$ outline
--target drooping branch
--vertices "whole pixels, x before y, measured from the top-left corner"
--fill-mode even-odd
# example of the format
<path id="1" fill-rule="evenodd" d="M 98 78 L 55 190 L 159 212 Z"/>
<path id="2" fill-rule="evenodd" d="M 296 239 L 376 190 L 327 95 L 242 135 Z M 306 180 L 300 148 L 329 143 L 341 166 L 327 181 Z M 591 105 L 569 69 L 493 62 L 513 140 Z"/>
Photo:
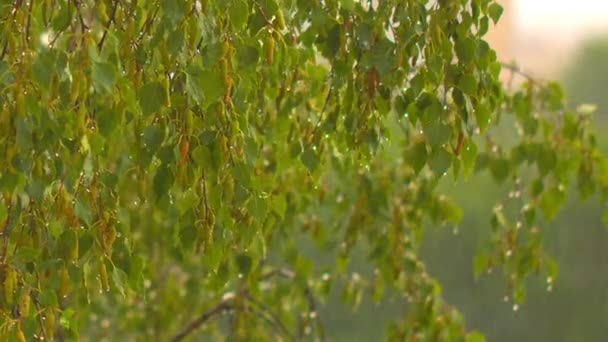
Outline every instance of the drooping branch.
<path id="1" fill-rule="evenodd" d="M 0 263 L 5 266 L 8 250 L 8 246 L 10 234 L 11 225 L 13 224 L 11 221 L 11 215 L 12 205 L 11 200 L 8 196 L 7 198 L 5 198 L 7 210 L 7 215 L 1 232 L 3 240 L 1 256 L 0 257 Z"/>
<path id="2" fill-rule="evenodd" d="M 532 83 L 536 85 L 540 85 L 542 82 L 530 74 L 522 70 L 517 64 L 513 63 L 500 62 L 501 67 L 510 71 L 514 74 L 518 75 L 524 78 Z"/>
<path id="3" fill-rule="evenodd" d="M 317 328 L 319 333 L 319 337 L 321 341 L 327 341 L 327 339 L 323 323 L 317 310 L 316 300 L 310 287 L 306 285 L 304 292 L 308 305 L 309 309 L 309 316 L 315 320 Z M 282 268 L 280 269 L 274 270 L 263 275 L 262 275 L 261 279 L 268 279 L 272 277 L 277 276 L 287 279 L 292 280 L 295 278 L 295 273 L 288 269 Z"/>
<path id="4" fill-rule="evenodd" d="M 119 1 L 115 0 L 113 3 L 112 11 L 109 19 L 104 29 L 103 35 L 102 36 L 98 44 L 98 50 L 101 51 L 106 38 L 108 32 L 111 25 L 115 22 L 115 18 Z"/>
<path id="5" fill-rule="evenodd" d="M 238 298 L 252 304 L 251 311 L 267 322 L 291 341 L 296 341 L 297 339 L 293 333 L 287 328 L 278 315 L 262 302 L 256 298 L 252 296 L 246 286 L 237 293 L 229 293 L 223 296 L 223 299 L 213 307 L 199 316 L 191 322 L 172 338 L 171 341 L 176 342 L 182 340 L 191 334 L 215 316 L 227 310 L 234 309 L 233 301 Z M 317 311 L 316 301 L 310 287 L 306 285 L 304 292 L 309 308 L 309 317 L 315 320 L 321 342 L 327 340 L 324 328 Z M 295 273 L 289 269 L 279 268 L 261 275 L 259 279 L 265 281 L 275 277 L 291 280 L 295 279 Z"/>
<path id="6" fill-rule="evenodd" d="M 181 341 L 200 327 L 205 323 L 215 316 L 225 311 L 230 309 L 232 306 L 232 302 L 235 297 L 231 296 L 226 298 L 221 301 L 215 306 L 209 310 L 203 313 L 189 324 L 170 340 L 174 342 Z"/>
<path id="7" fill-rule="evenodd" d="M 260 312 L 261 316 L 270 324 L 274 326 L 277 330 L 281 331 L 286 337 L 288 337 L 291 342 L 296 340 L 293 334 L 289 331 L 285 325 L 275 313 L 263 303 L 255 298 L 251 294 L 247 293 L 245 297 L 250 303 L 254 304 Z"/>

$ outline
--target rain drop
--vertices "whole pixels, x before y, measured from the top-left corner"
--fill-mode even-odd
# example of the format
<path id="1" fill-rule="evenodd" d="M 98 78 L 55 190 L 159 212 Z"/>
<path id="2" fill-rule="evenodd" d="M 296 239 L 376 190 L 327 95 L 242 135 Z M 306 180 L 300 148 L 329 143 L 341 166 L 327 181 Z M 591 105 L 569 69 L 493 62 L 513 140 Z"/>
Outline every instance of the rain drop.
<path id="1" fill-rule="evenodd" d="M 512 309 L 514 310 L 512 311 L 516 311 L 514 312 L 518 311 L 519 307 L 518 304 L 514 304 Z"/>

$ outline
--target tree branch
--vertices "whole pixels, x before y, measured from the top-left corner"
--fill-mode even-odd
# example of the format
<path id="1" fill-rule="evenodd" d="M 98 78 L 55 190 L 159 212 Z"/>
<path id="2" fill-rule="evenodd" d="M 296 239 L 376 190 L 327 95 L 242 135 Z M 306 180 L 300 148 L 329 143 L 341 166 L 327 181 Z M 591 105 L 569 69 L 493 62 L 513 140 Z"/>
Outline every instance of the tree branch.
<path id="1" fill-rule="evenodd" d="M 111 25 L 115 22 L 115 18 L 117 10 L 119 0 L 114 0 L 111 15 L 105 27 L 104 32 L 98 44 L 98 50 L 101 51 L 106 38 L 108 32 Z"/>
<path id="2" fill-rule="evenodd" d="M 77 13 L 81 27 L 81 32 L 84 33 L 88 27 L 85 23 L 81 12 L 80 1 L 81 0 L 73 0 L 75 6 L 77 11 Z"/>
<path id="3" fill-rule="evenodd" d="M 292 341 L 296 341 L 295 337 L 287 328 L 277 315 L 268 307 L 260 301 L 259 301 L 254 297 L 247 293 L 244 298 L 247 298 L 249 302 L 253 303 L 257 307 L 261 314 L 264 313 L 271 317 L 265 317 L 264 315 L 260 315 L 270 324 L 276 327 L 276 329 L 280 331 Z"/>
<path id="4" fill-rule="evenodd" d="M 234 297 L 230 297 L 221 301 L 215 306 L 202 314 L 185 327 L 184 329 L 174 336 L 171 340 L 173 342 L 181 341 L 209 320 L 215 316 L 231 308 L 231 303 Z"/>
<path id="5" fill-rule="evenodd" d="M 541 85 L 542 82 L 541 82 L 536 78 L 530 74 L 526 72 L 525 72 L 517 65 L 513 63 L 500 62 L 501 67 L 502 67 L 510 71 L 514 74 L 516 74 L 523 77 L 527 80 L 536 85 Z"/>
<path id="6" fill-rule="evenodd" d="M 0 258 L 0 263 L 5 266 L 8 250 L 8 246 L 11 226 L 11 222 L 10 217 L 11 219 L 12 202 L 10 198 L 6 198 L 7 215 L 1 232 L 3 240 L 2 250 Z"/>
<path id="7" fill-rule="evenodd" d="M 309 316 L 315 320 L 319 334 L 320 341 L 327 341 L 327 337 L 325 333 L 325 329 L 317 309 L 316 301 L 310 287 L 307 284 L 304 291 L 308 304 L 309 310 Z M 260 280 L 266 280 L 275 276 L 279 276 L 283 278 L 291 280 L 295 278 L 295 273 L 288 269 L 283 268 L 274 270 L 262 275 Z"/>
<path id="8" fill-rule="evenodd" d="M 30 0 L 26 24 L 26 28 L 25 37 L 26 44 L 29 44 L 30 40 L 30 33 L 31 21 L 32 11 L 34 3 L 34 0 Z"/>

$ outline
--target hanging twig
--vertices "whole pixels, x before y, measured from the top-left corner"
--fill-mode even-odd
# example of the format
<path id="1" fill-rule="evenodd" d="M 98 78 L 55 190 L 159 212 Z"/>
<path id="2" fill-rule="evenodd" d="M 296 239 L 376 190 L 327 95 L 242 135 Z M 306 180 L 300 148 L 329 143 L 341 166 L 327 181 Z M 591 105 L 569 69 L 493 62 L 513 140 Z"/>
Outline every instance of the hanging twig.
<path id="1" fill-rule="evenodd" d="M 5 56 L 7 52 L 8 48 L 8 43 L 9 39 L 7 36 L 7 39 L 6 39 L 0 55 L 0 60 L 4 59 Z"/>
<path id="2" fill-rule="evenodd" d="M 84 33 L 88 27 L 85 23 L 81 12 L 80 1 L 81 0 L 73 0 L 74 4 L 76 8 L 78 17 L 80 22 L 81 28 L 81 32 Z"/>
<path id="3" fill-rule="evenodd" d="M 254 297 L 247 293 L 246 292 L 245 297 L 248 301 L 257 306 L 260 311 L 270 316 L 270 318 L 262 316 L 268 323 L 272 325 L 278 330 L 279 330 L 292 341 L 296 340 L 294 336 L 287 328 L 277 315 L 268 307 L 266 305 L 259 301 Z"/>
<path id="4" fill-rule="evenodd" d="M 155 19 L 159 11 L 160 7 L 158 5 L 151 17 L 148 17 L 144 23 L 140 31 L 137 43 L 138 46 L 142 41 L 145 35 L 146 35 Z"/>
<path id="5" fill-rule="evenodd" d="M 515 74 L 519 75 L 523 77 L 527 80 L 536 85 L 541 85 L 541 82 L 536 78 L 530 74 L 526 72 L 525 72 L 517 65 L 513 63 L 510 63 L 500 62 L 501 66 Z"/>
<path id="6" fill-rule="evenodd" d="M 31 22 L 32 10 L 34 3 L 35 0 L 30 0 L 27 19 L 26 23 L 26 27 L 25 38 L 26 44 L 29 44 L 30 38 L 30 30 Z"/>
<path id="7" fill-rule="evenodd" d="M 319 334 L 320 341 L 327 341 L 327 337 L 325 333 L 325 329 L 317 309 L 316 301 L 310 287 L 306 285 L 304 290 L 306 298 L 308 303 L 309 309 L 309 317 L 314 316 Z M 295 273 L 289 269 L 281 268 L 262 275 L 260 280 L 266 280 L 275 276 L 279 276 L 283 278 L 291 280 L 295 278 Z"/>
<path id="8" fill-rule="evenodd" d="M 236 297 L 230 297 L 221 301 L 215 306 L 202 314 L 185 327 L 182 331 L 175 335 L 170 341 L 176 342 L 182 340 L 193 332 L 209 320 L 215 316 L 225 311 L 230 309 L 232 306 L 231 302 Z"/>
<path id="9" fill-rule="evenodd" d="M 119 0 L 114 0 L 111 15 L 106 25 L 102 36 L 98 44 L 98 50 L 101 51 L 107 35 L 110 27 L 115 21 L 115 17 L 117 10 Z"/>
<path id="10" fill-rule="evenodd" d="M 0 261 L 2 265 L 5 265 L 7 256 L 9 239 L 11 226 L 11 219 L 10 221 L 11 216 L 12 202 L 10 198 L 5 199 L 7 210 L 7 215 L 1 232 L 3 240 L 2 253 L 0 257 Z"/>

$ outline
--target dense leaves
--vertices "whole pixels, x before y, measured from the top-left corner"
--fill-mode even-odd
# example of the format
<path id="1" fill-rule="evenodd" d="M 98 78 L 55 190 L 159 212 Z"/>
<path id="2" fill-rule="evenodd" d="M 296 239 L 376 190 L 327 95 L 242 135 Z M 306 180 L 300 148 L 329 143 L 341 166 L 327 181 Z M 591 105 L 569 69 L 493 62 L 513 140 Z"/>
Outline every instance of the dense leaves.
<path id="1" fill-rule="evenodd" d="M 418 254 L 425 224 L 459 224 L 465 212 L 436 189 L 441 182 L 464 179 L 487 168 L 496 181 L 514 186 L 508 198 L 496 205 L 490 226 L 495 235 L 474 263 L 477 273 L 502 265 L 516 306 L 525 299 L 524 280 L 532 273 L 544 273 L 554 280 L 557 268 L 543 250 L 539 222 L 556 216 L 575 180 L 583 197 L 608 194 L 607 162 L 596 149 L 587 114 L 567 111 L 559 85 L 527 79 L 520 90 L 504 89 L 499 80 L 501 65 L 483 37 L 490 22 L 497 22 L 503 9 L 491 0 L 289 1 L 264 0 L 102 1 L 20 0 L 0 5 L 0 232 L 0 332 L 4 339 L 134 337 L 141 339 L 183 338 L 196 334 L 252 339 L 326 337 L 317 309 L 334 284 L 342 291 L 346 303 L 354 306 L 366 295 L 380 301 L 387 290 L 403 294 L 406 313 L 391 324 L 388 337 L 397 340 L 484 340 L 480 334 L 466 331 L 462 317 L 441 298 L 441 286 L 427 272 Z M 313 237 L 317 251 L 332 254 L 336 261 L 317 266 L 296 241 L 303 236 Z M 353 273 L 349 263 L 353 249 L 367 247 L 374 274 Z M 493 131 L 496 126 L 515 125 L 516 131 L 505 137 Z"/>

